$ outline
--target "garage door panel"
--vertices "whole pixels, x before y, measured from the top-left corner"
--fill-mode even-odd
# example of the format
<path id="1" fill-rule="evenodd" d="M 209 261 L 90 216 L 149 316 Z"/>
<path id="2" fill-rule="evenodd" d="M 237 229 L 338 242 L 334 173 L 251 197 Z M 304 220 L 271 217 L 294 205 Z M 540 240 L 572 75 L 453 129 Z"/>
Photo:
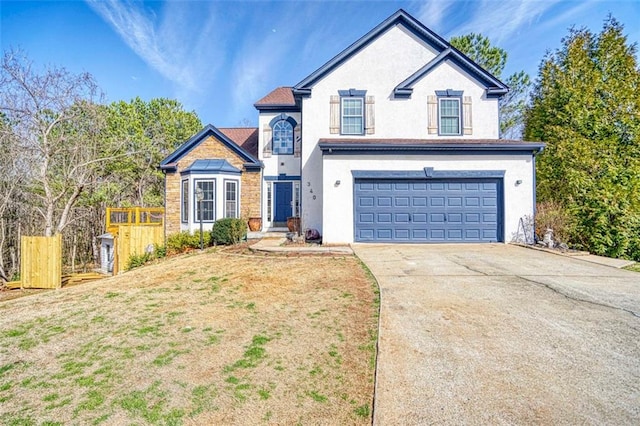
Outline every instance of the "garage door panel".
<path id="1" fill-rule="evenodd" d="M 409 213 L 396 213 L 394 217 L 394 223 L 398 224 L 402 224 L 409 223 L 410 221 L 410 217 L 411 217 Z"/>
<path id="2" fill-rule="evenodd" d="M 444 242 L 471 242 L 498 241 L 499 235 L 500 218 L 498 208 L 500 204 L 499 196 L 500 183 L 499 179 L 457 179 L 444 181 L 396 179 L 384 180 L 366 179 L 356 179 L 354 188 L 355 224 L 355 241 Z"/>
<path id="3" fill-rule="evenodd" d="M 375 215 L 372 213 L 360 213 L 358 216 L 361 223 L 366 224 L 373 224 L 376 222 L 374 221 Z"/>
<path id="4" fill-rule="evenodd" d="M 410 204 L 410 198 L 407 196 L 396 196 L 394 200 L 394 205 L 397 207 L 408 207 Z"/>
<path id="5" fill-rule="evenodd" d="M 451 207 L 463 206 L 462 205 L 462 197 L 448 197 L 447 200 L 447 205 Z"/>
<path id="6" fill-rule="evenodd" d="M 441 207 L 445 205 L 445 198 L 443 197 L 434 196 L 430 198 L 429 199 L 429 205 L 433 207 Z"/>
<path id="7" fill-rule="evenodd" d="M 427 197 L 424 197 L 416 196 L 412 198 L 412 206 L 415 207 L 426 207 L 427 205 Z"/>
<path id="8" fill-rule="evenodd" d="M 427 217 L 428 217 L 426 213 L 414 213 L 411 219 L 413 223 L 418 224 L 426 224 L 427 222 Z"/>
<path id="9" fill-rule="evenodd" d="M 441 224 L 445 222 L 445 214 L 443 213 L 433 213 L 429 215 L 430 220 L 428 221 L 433 224 Z"/>
<path id="10" fill-rule="evenodd" d="M 377 197 L 377 205 L 380 207 L 388 207 L 392 206 L 392 197 Z"/>
<path id="11" fill-rule="evenodd" d="M 410 235 L 411 235 L 410 231 L 408 228 L 402 229 L 395 229 L 395 234 L 394 236 L 396 240 L 406 240 L 410 239 Z"/>
<path id="12" fill-rule="evenodd" d="M 374 197 L 364 196 L 359 199 L 358 205 L 362 207 L 369 207 L 374 206 L 375 199 Z"/>

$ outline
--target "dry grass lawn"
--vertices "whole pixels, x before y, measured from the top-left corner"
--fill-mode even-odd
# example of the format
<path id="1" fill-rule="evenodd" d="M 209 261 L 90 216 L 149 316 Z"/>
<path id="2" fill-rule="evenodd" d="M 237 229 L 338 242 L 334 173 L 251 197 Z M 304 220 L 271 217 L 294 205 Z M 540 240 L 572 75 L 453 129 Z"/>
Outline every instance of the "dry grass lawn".
<path id="1" fill-rule="evenodd" d="M 17 425 L 90 424 L 198 424 L 370 424 L 377 325 L 377 286 L 355 257 L 302 256 L 296 257 L 253 255 L 238 249 L 180 256 L 115 277 L 75 287 L 0 302 L 0 424 Z"/>

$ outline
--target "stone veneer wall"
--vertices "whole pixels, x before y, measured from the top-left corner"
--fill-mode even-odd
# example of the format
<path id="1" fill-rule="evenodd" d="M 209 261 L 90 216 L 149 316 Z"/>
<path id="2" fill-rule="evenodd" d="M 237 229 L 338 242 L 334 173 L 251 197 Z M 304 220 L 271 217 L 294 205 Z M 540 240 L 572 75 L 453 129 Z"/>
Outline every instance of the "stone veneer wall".
<path id="1" fill-rule="evenodd" d="M 242 170 L 241 183 L 240 214 L 242 218 L 260 217 L 261 183 L 261 175 L 260 170 L 247 172 L 242 165 L 246 162 L 233 151 L 213 137 L 208 137 L 185 155 L 180 158 L 176 172 L 166 173 L 165 178 L 165 234 L 169 235 L 180 232 L 180 210 L 181 172 L 192 164 L 196 159 L 224 159 L 234 166 Z"/>

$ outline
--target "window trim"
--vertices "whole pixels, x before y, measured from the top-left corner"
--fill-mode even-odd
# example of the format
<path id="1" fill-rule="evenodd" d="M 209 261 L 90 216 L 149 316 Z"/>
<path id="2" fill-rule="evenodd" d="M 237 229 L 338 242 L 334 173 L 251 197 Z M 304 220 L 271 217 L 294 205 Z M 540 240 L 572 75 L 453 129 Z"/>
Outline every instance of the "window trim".
<path id="1" fill-rule="evenodd" d="M 297 121 L 292 117 L 284 113 L 281 113 L 272 118 L 269 123 L 269 127 L 271 131 L 270 139 L 271 149 L 271 154 L 284 155 L 294 155 L 295 147 L 296 130 L 295 130 L 298 125 Z M 292 128 L 291 147 L 291 152 L 281 153 L 275 150 L 274 137 L 274 129 L 275 125 L 282 121 L 286 121 L 290 124 Z M 265 141 L 265 147 L 270 141 Z"/>
<path id="2" fill-rule="evenodd" d="M 340 98 L 340 135 L 353 136 L 366 135 L 366 90 L 348 89 L 350 90 L 340 90 L 338 91 Z M 344 100 L 359 100 L 361 104 L 361 113 L 359 117 L 361 118 L 361 127 L 360 132 L 352 133 L 346 133 L 344 120 L 345 116 L 344 111 Z M 355 114 L 348 117 L 357 117 Z"/>
<path id="3" fill-rule="evenodd" d="M 272 154 L 283 155 L 293 155 L 294 149 L 294 136 L 295 128 L 290 121 L 285 119 L 282 119 L 275 122 L 272 127 Z M 288 139 L 285 152 L 280 151 L 281 146 L 276 144 L 276 126 L 281 123 L 284 123 L 291 127 L 291 137 L 289 141 Z M 280 131 L 277 132 L 280 133 Z"/>
<path id="4" fill-rule="evenodd" d="M 463 105 L 462 98 L 464 92 L 450 89 L 446 89 L 448 90 L 436 91 L 437 99 L 437 114 L 438 136 L 459 136 L 463 135 Z M 442 112 L 442 100 L 455 100 L 458 104 L 458 114 L 457 118 L 458 122 L 458 131 L 455 133 L 444 133 L 443 131 L 442 118 L 454 118 L 447 116 L 443 117 Z"/>
<path id="5" fill-rule="evenodd" d="M 180 211 L 181 218 L 181 223 L 189 223 L 189 199 L 190 201 L 189 192 L 189 179 L 181 179 L 181 212 Z M 186 189 L 184 188 L 186 183 Z"/>
<path id="6" fill-rule="evenodd" d="M 228 203 L 227 194 L 227 184 L 232 183 L 236 186 L 234 191 L 235 195 L 235 209 L 233 218 L 239 218 L 239 181 L 234 179 L 223 179 L 224 193 L 224 210 L 223 215 L 225 219 L 231 217 L 227 215 L 227 201 Z"/>
<path id="7" fill-rule="evenodd" d="M 192 195 L 193 193 L 194 211 L 194 217 L 193 224 L 201 223 L 198 216 L 198 208 L 199 204 L 196 198 L 196 188 L 198 187 L 198 183 L 203 182 L 213 182 L 213 200 L 208 200 L 213 202 L 212 210 L 213 214 L 213 220 L 202 220 L 203 223 L 214 223 L 217 219 L 216 209 L 217 207 L 217 183 L 215 178 L 208 179 L 204 178 L 199 179 L 193 179 L 193 188 Z"/>

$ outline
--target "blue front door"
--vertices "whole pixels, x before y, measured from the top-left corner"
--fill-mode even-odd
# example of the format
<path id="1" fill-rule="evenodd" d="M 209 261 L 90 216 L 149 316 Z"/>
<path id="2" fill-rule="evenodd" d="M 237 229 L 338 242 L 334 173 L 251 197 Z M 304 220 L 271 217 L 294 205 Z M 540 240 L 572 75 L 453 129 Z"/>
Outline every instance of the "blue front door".
<path id="1" fill-rule="evenodd" d="M 275 189 L 275 209 L 274 222 L 286 222 L 288 217 L 292 216 L 292 182 L 282 182 L 280 183 L 274 183 Z"/>

